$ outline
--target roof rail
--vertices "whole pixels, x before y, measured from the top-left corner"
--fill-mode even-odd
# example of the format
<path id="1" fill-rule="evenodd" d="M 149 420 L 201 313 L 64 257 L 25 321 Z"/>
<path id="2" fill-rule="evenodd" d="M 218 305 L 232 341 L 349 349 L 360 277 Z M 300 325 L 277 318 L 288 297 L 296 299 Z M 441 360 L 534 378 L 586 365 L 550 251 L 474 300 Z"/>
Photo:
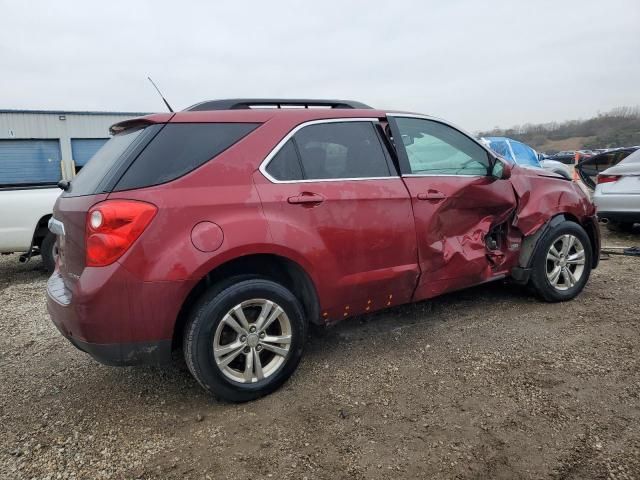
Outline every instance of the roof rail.
<path id="1" fill-rule="evenodd" d="M 199 111 L 222 110 L 249 109 L 254 106 L 266 108 L 271 107 L 277 108 L 290 107 L 301 107 L 305 108 L 314 107 L 323 107 L 337 109 L 371 109 L 372 107 L 359 102 L 347 100 L 330 100 L 308 99 L 274 99 L 257 98 L 253 99 L 229 99 L 206 101 L 199 103 L 185 109 L 185 111 Z"/>

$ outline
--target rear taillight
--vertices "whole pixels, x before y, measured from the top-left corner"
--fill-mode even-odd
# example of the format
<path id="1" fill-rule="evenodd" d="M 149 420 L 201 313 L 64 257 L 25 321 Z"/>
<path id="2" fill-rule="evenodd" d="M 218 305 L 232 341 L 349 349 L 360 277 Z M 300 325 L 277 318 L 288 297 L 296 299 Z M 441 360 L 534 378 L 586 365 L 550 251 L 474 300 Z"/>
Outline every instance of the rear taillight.
<path id="1" fill-rule="evenodd" d="M 619 180 L 621 176 L 609 175 L 598 175 L 597 179 L 597 183 L 600 184 L 615 182 Z"/>
<path id="2" fill-rule="evenodd" d="M 87 215 L 86 226 L 86 266 L 105 266 L 111 264 L 124 254 L 145 229 L 156 214 L 157 209 L 155 205 L 141 201 L 129 200 L 108 200 L 92 206 Z"/>

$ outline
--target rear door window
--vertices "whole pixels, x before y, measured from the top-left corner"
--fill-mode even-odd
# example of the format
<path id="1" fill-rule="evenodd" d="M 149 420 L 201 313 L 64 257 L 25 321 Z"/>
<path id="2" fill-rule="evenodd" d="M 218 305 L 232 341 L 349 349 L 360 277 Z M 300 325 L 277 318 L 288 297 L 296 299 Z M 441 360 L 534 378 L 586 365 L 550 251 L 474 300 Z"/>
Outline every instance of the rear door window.
<path id="1" fill-rule="evenodd" d="M 127 170 L 117 184 L 115 190 L 119 191 L 145 187 L 165 183 L 180 177 L 190 172 L 226 150 L 260 125 L 256 123 L 203 123 L 171 124 L 165 126 L 136 159 Z M 87 168 L 96 162 L 94 158 Z"/>
<path id="2" fill-rule="evenodd" d="M 389 177 L 391 173 L 380 139 L 372 122 L 336 122 L 315 124 L 304 127 L 293 136 L 300 156 L 304 178 L 310 180 Z"/>
<path id="3" fill-rule="evenodd" d="M 283 146 L 269 163 L 266 169 L 267 173 L 273 178 L 280 181 L 292 181 L 304 179 L 297 151 L 292 139 L 291 139 Z"/>

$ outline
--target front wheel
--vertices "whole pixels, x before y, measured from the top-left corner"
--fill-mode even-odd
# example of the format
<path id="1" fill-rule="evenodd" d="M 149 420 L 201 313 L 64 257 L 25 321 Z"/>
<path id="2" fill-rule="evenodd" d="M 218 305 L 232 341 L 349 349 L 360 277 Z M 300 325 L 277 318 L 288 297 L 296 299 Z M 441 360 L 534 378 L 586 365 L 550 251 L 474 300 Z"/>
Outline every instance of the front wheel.
<path id="1" fill-rule="evenodd" d="M 584 229 L 576 223 L 565 221 L 551 228 L 544 234 L 534 257 L 530 282 L 532 287 L 541 298 L 549 302 L 556 302 L 570 300 L 577 296 L 583 289 L 590 275 L 592 264 L 592 252 L 590 240 Z"/>
<path id="2" fill-rule="evenodd" d="M 207 391 L 224 400 L 235 402 L 249 401 L 271 393 L 285 382 L 295 370 L 302 355 L 306 332 L 306 323 L 301 305 L 293 294 L 280 284 L 264 279 L 252 279 L 237 282 L 221 291 L 215 287 L 199 301 L 192 314 L 184 335 L 184 354 L 187 365 L 192 374 Z"/>

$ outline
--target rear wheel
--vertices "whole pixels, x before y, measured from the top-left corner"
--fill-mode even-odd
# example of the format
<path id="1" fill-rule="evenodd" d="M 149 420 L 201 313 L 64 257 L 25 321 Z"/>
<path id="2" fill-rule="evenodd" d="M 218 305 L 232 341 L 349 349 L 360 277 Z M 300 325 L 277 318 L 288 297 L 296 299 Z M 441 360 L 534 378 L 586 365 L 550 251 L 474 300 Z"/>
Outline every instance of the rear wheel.
<path id="1" fill-rule="evenodd" d="M 42 241 L 40 248 L 40 252 L 45 270 L 50 273 L 55 269 L 55 263 L 57 258 L 57 254 L 56 235 L 50 232 L 48 232 Z"/>
<path id="2" fill-rule="evenodd" d="M 238 282 L 222 290 L 214 288 L 202 298 L 193 311 L 184 335 L 184 354 L 189 370 L 204 388 L 218 397 L 227 401 L 240 402 L 252 400 L 272 392 L 284 383 L 297 367 L 302 354 L 306 332 L 306 323 L 300 303 L 288 289 L 273 281 L 261 279 L 252 279 Z"/>
<path id="3" fill-rule="evenodd" d="M 590 275 L 592 263 L 592 255 L 591 244 L 588 236 L 582 227 L 576 223 L 565 221 L 551 228 L 542 238 L 533 260 L 532 273 L 530 283 L 533 288 L 542 299 L 551 302 L 565 301 L 572 299 L 582 291 Z"/>

